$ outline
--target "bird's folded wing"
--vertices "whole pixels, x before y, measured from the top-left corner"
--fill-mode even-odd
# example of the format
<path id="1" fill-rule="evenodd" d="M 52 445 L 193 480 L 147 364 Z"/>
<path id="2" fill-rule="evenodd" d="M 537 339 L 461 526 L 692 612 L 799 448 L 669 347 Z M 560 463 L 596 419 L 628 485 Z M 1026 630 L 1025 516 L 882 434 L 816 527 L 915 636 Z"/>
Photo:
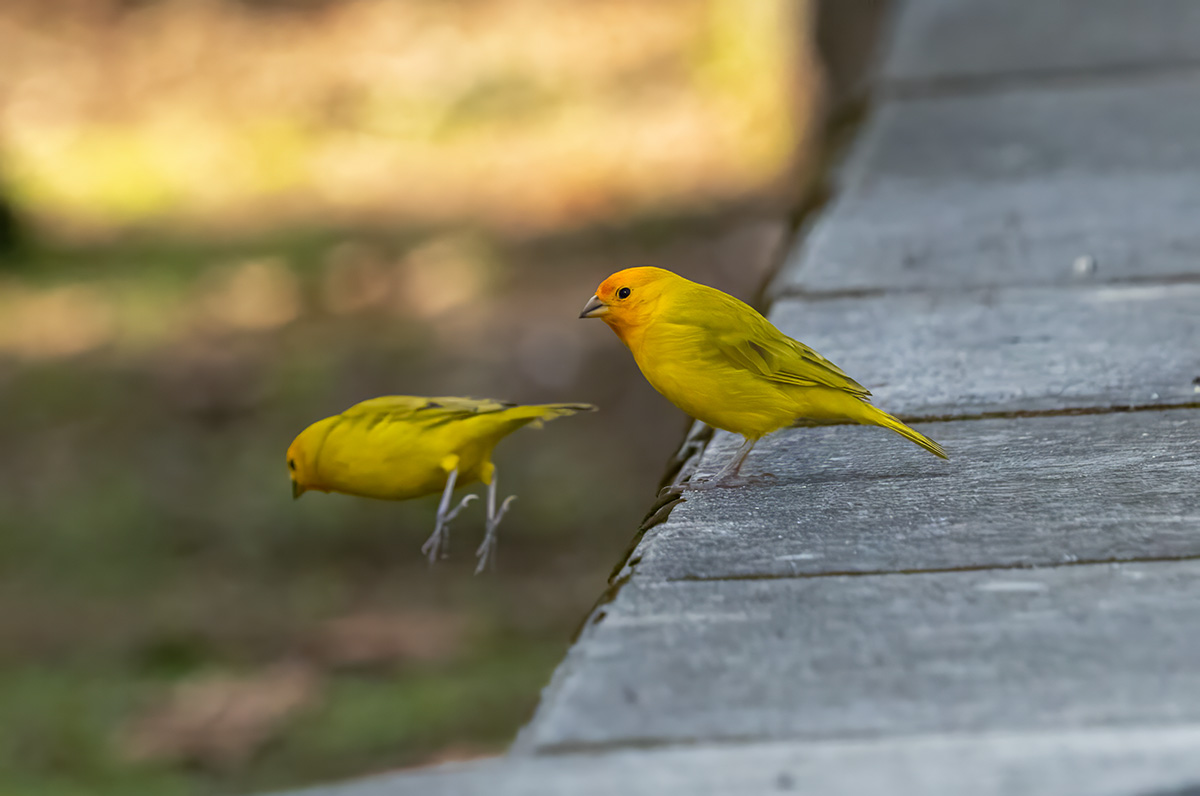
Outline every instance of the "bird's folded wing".
<path id="1" fill-rule="evenodd" d="M 784 335 L 764 321 L 762 329 L 750 325 L 746 329 L 726 330 L 716 337 L 717 350 L 733 364 L 771 381 L 800 386 L 827 386 L 862 397 L 870 396 L 869 391 L 811 348 Z"/>
<path id="2" fill-rule="evenodd" d="M 342 417 L 348 419 L 363 419 L 372 422 L 408 422 L 433 425 L 452 420 L 461 419 L 474 415 L 503 411 L 513 405 L 493 400 L 450 397 L 382 396 L 358 403 L 342 413 Z"/>

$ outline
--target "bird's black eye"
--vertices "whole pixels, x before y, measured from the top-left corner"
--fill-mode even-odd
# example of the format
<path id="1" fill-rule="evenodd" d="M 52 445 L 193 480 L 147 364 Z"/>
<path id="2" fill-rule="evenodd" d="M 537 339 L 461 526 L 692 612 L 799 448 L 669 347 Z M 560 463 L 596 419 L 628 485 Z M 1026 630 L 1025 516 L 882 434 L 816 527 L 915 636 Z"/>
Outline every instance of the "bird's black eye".
<path id="1" fill-rule="evenodd" d="M 287 463 L 290 470 L 295 471 L 296 467 L 295 460 L 289 458 Z"/>
<path id="2" fill-rule="evenodd" d="M 627 287 L 623 287 L 618 291 L 617 295 L 619 299 L 623 299 L 628 298 L 631 293 L 631 289 Z"/>

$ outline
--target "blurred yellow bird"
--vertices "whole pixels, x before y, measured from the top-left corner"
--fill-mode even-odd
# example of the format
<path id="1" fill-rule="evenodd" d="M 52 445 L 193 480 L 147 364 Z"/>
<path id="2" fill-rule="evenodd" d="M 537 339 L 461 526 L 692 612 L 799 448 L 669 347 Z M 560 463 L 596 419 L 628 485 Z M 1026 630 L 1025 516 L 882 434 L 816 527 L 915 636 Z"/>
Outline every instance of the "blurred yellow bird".
<path id="1" fill-rule="evenodd" d="M 687 484 L 689 489 L 739 485 L 738 471 L 759 438 L 786 426 L 852 423 L 878 425 L 892 430 L 941 458 L 948 458 L 941 446 L 868 402 L 869 391 L 808 346 L 785 335 L 754 309 L 730 295 L 659 268 L 639 267 L 619 271 L 603 281 L 579 317 L 602 319 L 628 347 L 649 383 L 683 411 L 711 426 L 742 435 L 746 439 L 732 460 L 711 479 Z"/>
<path id="2" fill-rule="evenodd" d="M 295 499 L 309 489 L 391 500 L 403 500 L 442 492 L 434 532 L 421 548 L 432 564 L 448 545 L 448 524 L 476 495 L 468 495 L 451 510 L 451 496 L 454 489 L 480 480 L 488 486 L 486 534 L 477 552 L 477 573 L 482 571 L 494 550 L 496 528 L 515 495 L 496 506 L 497 471 L 491 460 L 492 449 L 503 438 L 521 427 L 597 408 L 588 404 L 518 405 L 489 400 L 448 397 L 383 396 L 358 403 L 341 414 L 315 422 L 298 435 L 287 451 L 287 462 Z"/>

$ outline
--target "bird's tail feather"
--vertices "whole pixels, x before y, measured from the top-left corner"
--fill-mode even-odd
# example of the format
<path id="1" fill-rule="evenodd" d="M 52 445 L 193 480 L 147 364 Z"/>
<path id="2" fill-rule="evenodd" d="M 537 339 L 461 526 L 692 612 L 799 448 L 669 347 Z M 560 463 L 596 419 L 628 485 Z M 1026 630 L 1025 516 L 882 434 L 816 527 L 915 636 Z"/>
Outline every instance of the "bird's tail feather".
<path id="1" fill-rule="evenodd" d="M 949 458 L 941 445 L 916 431 L 891 415 L 870 404 L 863 403 L 863 406 L 868 408 L 867 417 L 868 422 L 890 429 L 942 459 Z"/>
<path id="2" fill-rule="evenodd" d="M 564 403 L 560 404 L 524 405 L 513 407 L 506 411 L 511 415 L 523 419 L 527 419 L 536 426 L 547 421 L 581 412 L 596 411 L 597 407 L 591 404 L 579 403 Z"/>

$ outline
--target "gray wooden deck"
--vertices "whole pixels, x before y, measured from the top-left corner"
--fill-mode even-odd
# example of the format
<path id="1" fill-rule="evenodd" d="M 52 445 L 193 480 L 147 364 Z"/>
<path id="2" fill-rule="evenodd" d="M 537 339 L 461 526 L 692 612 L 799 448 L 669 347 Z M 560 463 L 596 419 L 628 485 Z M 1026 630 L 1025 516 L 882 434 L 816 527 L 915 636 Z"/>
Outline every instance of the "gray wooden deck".
<path id="1" fill-rule="evenodd" d="M 763 485 L 691 495 L 645 534 L 622 571 L 611 600 L 599 606 L 545 692 L 541 706 L 506 758 L 323 789 L 325 796 L 400 796 L 404 794 L 712 794 L 805 793 L 1155 795 L 1200 793 L 1200 2 L 1188 0 L 908 0 L 895 20 L 871 112 L 839 173 L 833 198 L 768 287 L 771 318 L 787 332 L 813 345 L 871 389 L 878 403 L 944 444 L 952 458 L 944 463 L 884 430 L 853 427 L 791 430 L 766 439 L 749 458 L 746 472 L 774 474 Z M 730 454 L 737 440 L 721 432 L 683 472 L 710 471 Z"/>

